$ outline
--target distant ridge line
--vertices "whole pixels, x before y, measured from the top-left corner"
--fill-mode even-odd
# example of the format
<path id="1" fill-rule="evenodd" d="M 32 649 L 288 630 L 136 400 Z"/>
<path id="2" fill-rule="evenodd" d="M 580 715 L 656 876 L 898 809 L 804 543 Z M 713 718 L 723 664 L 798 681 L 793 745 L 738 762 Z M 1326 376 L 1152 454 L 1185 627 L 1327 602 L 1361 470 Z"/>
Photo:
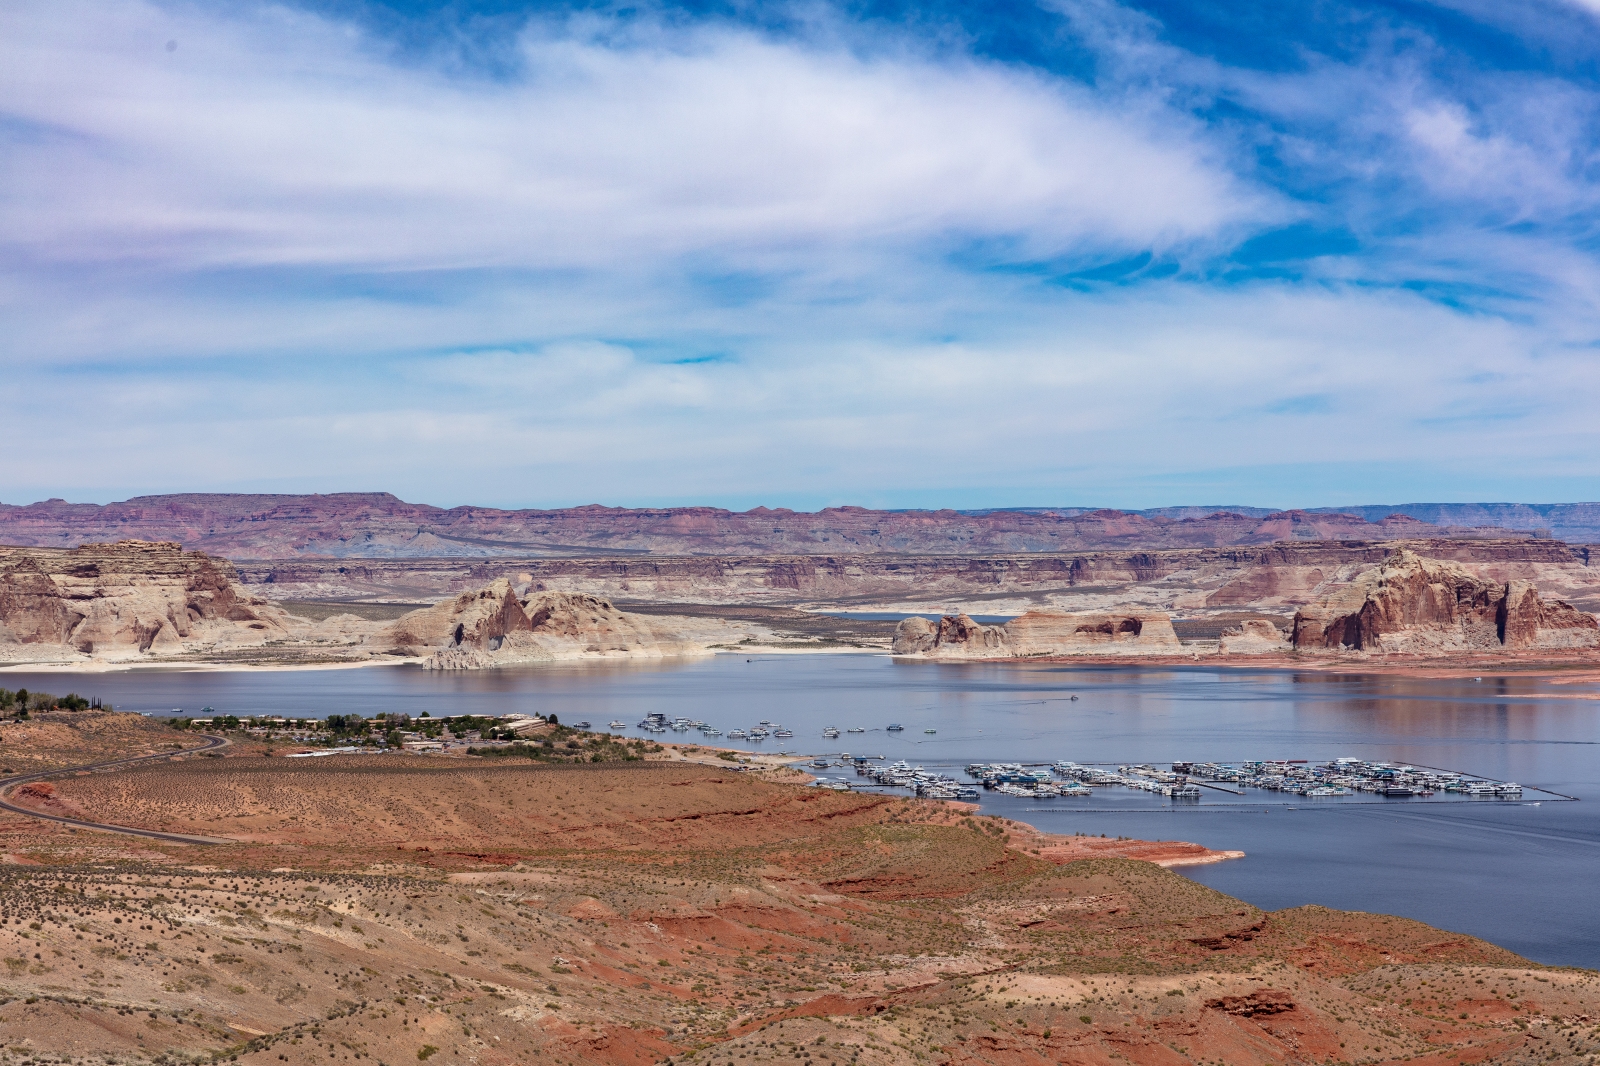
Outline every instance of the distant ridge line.
<path id="1" fill-rule="evenodd" d="M 977 555 L 1247 547 L 1279 542 L 1553 538 L 1579 543 L 1600 543 L 1600 504 L 1411 504 L 1273 511 L 1257 507 L 1173 507 L 1134 511 L 1075 508 L 883 510 L 844 505 L 811 512 L 762 507 L 740 512 L 714 507 L 627 508 L 596 505 L 546 510 L 462 506 L 447 508 L 406 502 L 387 491 L 304 495 L 199 493 L 147 496 L 104 505 L 51 500 L 25 505 L 0 504 L 0 544 L 61 548 L 122 540 L 170 541 L 232 559 L 446 558 L 596 556 L 702 556 L 839 556 L 872 554 Z"/>

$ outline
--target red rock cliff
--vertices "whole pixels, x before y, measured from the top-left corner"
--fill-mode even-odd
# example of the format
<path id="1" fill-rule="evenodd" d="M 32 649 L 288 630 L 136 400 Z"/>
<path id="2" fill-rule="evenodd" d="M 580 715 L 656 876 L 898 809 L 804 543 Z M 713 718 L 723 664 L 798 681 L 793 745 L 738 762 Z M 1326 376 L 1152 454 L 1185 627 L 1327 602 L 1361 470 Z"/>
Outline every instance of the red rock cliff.
<path id="1" fill-rule="evenodd" d="M 1582 647 L 1600 644 L 1600 625 L 1594 617 L 1560 600 L 1544 601 L 1531 581 L 1500 583 L 1477 578 L 1458 564 L 1425 558 L 1403 550 L 1317 603 L 1300 608 L 1295 617 L 1292 640 L 1297 650 L 1353 649 L 1367 651 L 1440 652 L 1495 648 Z"/>

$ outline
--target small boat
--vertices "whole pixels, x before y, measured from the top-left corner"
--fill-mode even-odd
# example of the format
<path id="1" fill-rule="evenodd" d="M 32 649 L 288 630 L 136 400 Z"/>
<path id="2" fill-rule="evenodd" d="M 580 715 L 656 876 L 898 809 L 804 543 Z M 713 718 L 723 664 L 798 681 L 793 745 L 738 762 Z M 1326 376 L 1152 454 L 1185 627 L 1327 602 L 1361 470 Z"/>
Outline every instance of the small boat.
<path id="1" fill-rule="evenodd" d="M 722 735 L 722 731 L 713 727 L 703 727 L 702 732 L 703 736 L 710 737 L 717 737 Z"/>
<path id="2" fill-rule="evenodd" d="M 581 721 L 576 724 L 576 728 L 580 729 L 587 730 L 592 728 L 591 723 L 587 721 Z"/>
<path id="3" fill-rule="evenodd" d="M 626 724 L 619 720 L 613 720 L 608 725 L 609 728 L 614 729 L 622 729 L 626 728 Z"/>
<path id="4" fill-rule="evenodd" d="M 849 733 L 865 733 L 865 727 L 852 727 L 846 730 Z"/>
<path id="5" fill-rule="evenodd" d="M 934 734 L 938 733 L 936 729 L 929 728 L 924 730 L 924 734 Z"/>
<path id="6" fill-rule="evenodd" d="M 822 757 L 818 757 L 813 760 L 812 766 L 819 768 L 827 768 L 830 764 L 826 758 Z"/>
<path id="7" fill-rule="evenodd" d="M 903 731 L 904 727 L 897 723 L 891 723 L 886 727 L 886 731 L 893 732 Z"/>

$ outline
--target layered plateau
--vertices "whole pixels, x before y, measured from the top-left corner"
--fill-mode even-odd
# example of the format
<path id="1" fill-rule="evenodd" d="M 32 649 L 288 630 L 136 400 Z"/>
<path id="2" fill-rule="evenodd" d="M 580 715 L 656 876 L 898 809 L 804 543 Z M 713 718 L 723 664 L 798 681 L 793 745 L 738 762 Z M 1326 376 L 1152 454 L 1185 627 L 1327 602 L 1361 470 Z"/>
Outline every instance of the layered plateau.
<path id="1" fill-rule="evenodd" d="M 1600 610 L 1600 566 L 1592 567 L 1589 547 L 1526 538 L 1509 540 L 1288 541 L 1259 546 L 1155 551 L 1049 552 L 962 556 L 899 554 L 716 557 L 604 555 L 560 558 L 333 560 L 241 560 L 237 564 L 241 580 L 258 593 L 280 601 L 431 602 L 506 577 L 531 590 L 582 593 L 621 602 L 782 606 L 814 609 L 935 613 L 957 608 L 975 614 L 1019 614 L 1033 607 L 1091 611 L 1133 606 L 1206 617 L 1250 610 L 1275 612 L 1283 616 L 1402 550 L 1461 564 L 1487 580 L 1532 580 L 1581 606 Z"/>
<path id="2" fill-rule="evenodd" d="M 551 510 L 508 510 L 467 506 L 448 509 L 409 503 L 387 493 L 344 493 L 327 495 L 186 494 L 144 497 L 101 506 L 53 500 L 21 506 L 0 504 L 0 542 L 66 548 L 82 542 L 130 539 L 170 541 L 236 559 L 617 555 L 813 555 L 895 553 L 951 555 L 1261 545 L 1283 540 L 1513 537 L 1533 534 L 1491 526 L 1436 525 L 1399 513 L 1370 520 L 1358 515 L 1298 510 L 1248 514 L 1229 511 L 1183 515 L 1069 508 L 978 511 L 887 511 L 845 506 L 811 513 L 761 507 L 743 513 L 708 507 L 647 509 L 590 506 Z"/>

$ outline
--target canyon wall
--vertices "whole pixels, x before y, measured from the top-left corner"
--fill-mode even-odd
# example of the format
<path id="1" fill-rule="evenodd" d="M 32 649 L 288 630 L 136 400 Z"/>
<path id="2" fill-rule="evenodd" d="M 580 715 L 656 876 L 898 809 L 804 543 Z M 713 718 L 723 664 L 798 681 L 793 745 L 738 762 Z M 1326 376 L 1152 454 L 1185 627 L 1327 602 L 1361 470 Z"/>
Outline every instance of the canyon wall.
<path id="1" fill-rule="evenodd" d="M 1401 514 L 1371 521 L 1356 515 L 1291 511 L 1249 515 L 1228 511 L 1179 517 L 1110 510 L 884 511 L 841 506 L 812 513 L 762 507 L 742 513 L 707 507 L 637 509 L 591 506 L 552 510 L 506 510 L 469 506 L 447 509 L 408 503 L 388 493 L 342 493 L 322 496 L 191 494 L 143 497 L 106 505 L 45 501 L 24 506 L 0 505 L 0 543 L 69 548 L 83 542 L 133 538 L 174 542 L 236 559 L 466 557 L 592 555 L 816 555 L 890 553 L 965 555 L 1124 549 L 1166 549 L 1267 544 L 1282 540 L 1508 537 L 1506 531 L 1438 527 Z"/>
<path id="2" fill-rule="evenodd" d="M 1600 625 L 1594 617 L 1561 600 L 1545 600 L 1531 581 L 1489 581 L 1452 562 L 1425 558 L 1411 551 L 1401 551 L 1318 602 L 1300 608 L 1295 615 L 1292 639 L 1296 651 L 1319 651 L 1339 649 L 1430 654 L 1465 650 L 1578 648 L 1600 646 Z"/>
<path id="3" fill-rule="evenodd" d="M 1132 552 L 1026 553 L 977 557 L 897 554 L 723 557 L 599 556 L 580 558 L 245 560 L 238 564 L 243 581 L 276 600 L 363 599 L 429 601 L 479 587 L 503 575 L 535 591 L 578 592 L 620 601 L 801 604 L 924 610 L 959 604 L 971 613 L 988 613 L 981 604 L 991 599 L 1005 608 L 993 613 L 1017 613 L 1031 605 L 1104 608 L 1131 601 L 1153 609 L 1226 612 L 1244 606 L 1281 608 L 1284 613 L 1403 549 L 1456 561 L 1496 580 L 1533 580 L 1579 601 L 1592 596 L 1600 607 L 1600 567 L 1591 569 L 1580 551 L 1553 540 L 1287 541 L 1264 546 Z"/>

